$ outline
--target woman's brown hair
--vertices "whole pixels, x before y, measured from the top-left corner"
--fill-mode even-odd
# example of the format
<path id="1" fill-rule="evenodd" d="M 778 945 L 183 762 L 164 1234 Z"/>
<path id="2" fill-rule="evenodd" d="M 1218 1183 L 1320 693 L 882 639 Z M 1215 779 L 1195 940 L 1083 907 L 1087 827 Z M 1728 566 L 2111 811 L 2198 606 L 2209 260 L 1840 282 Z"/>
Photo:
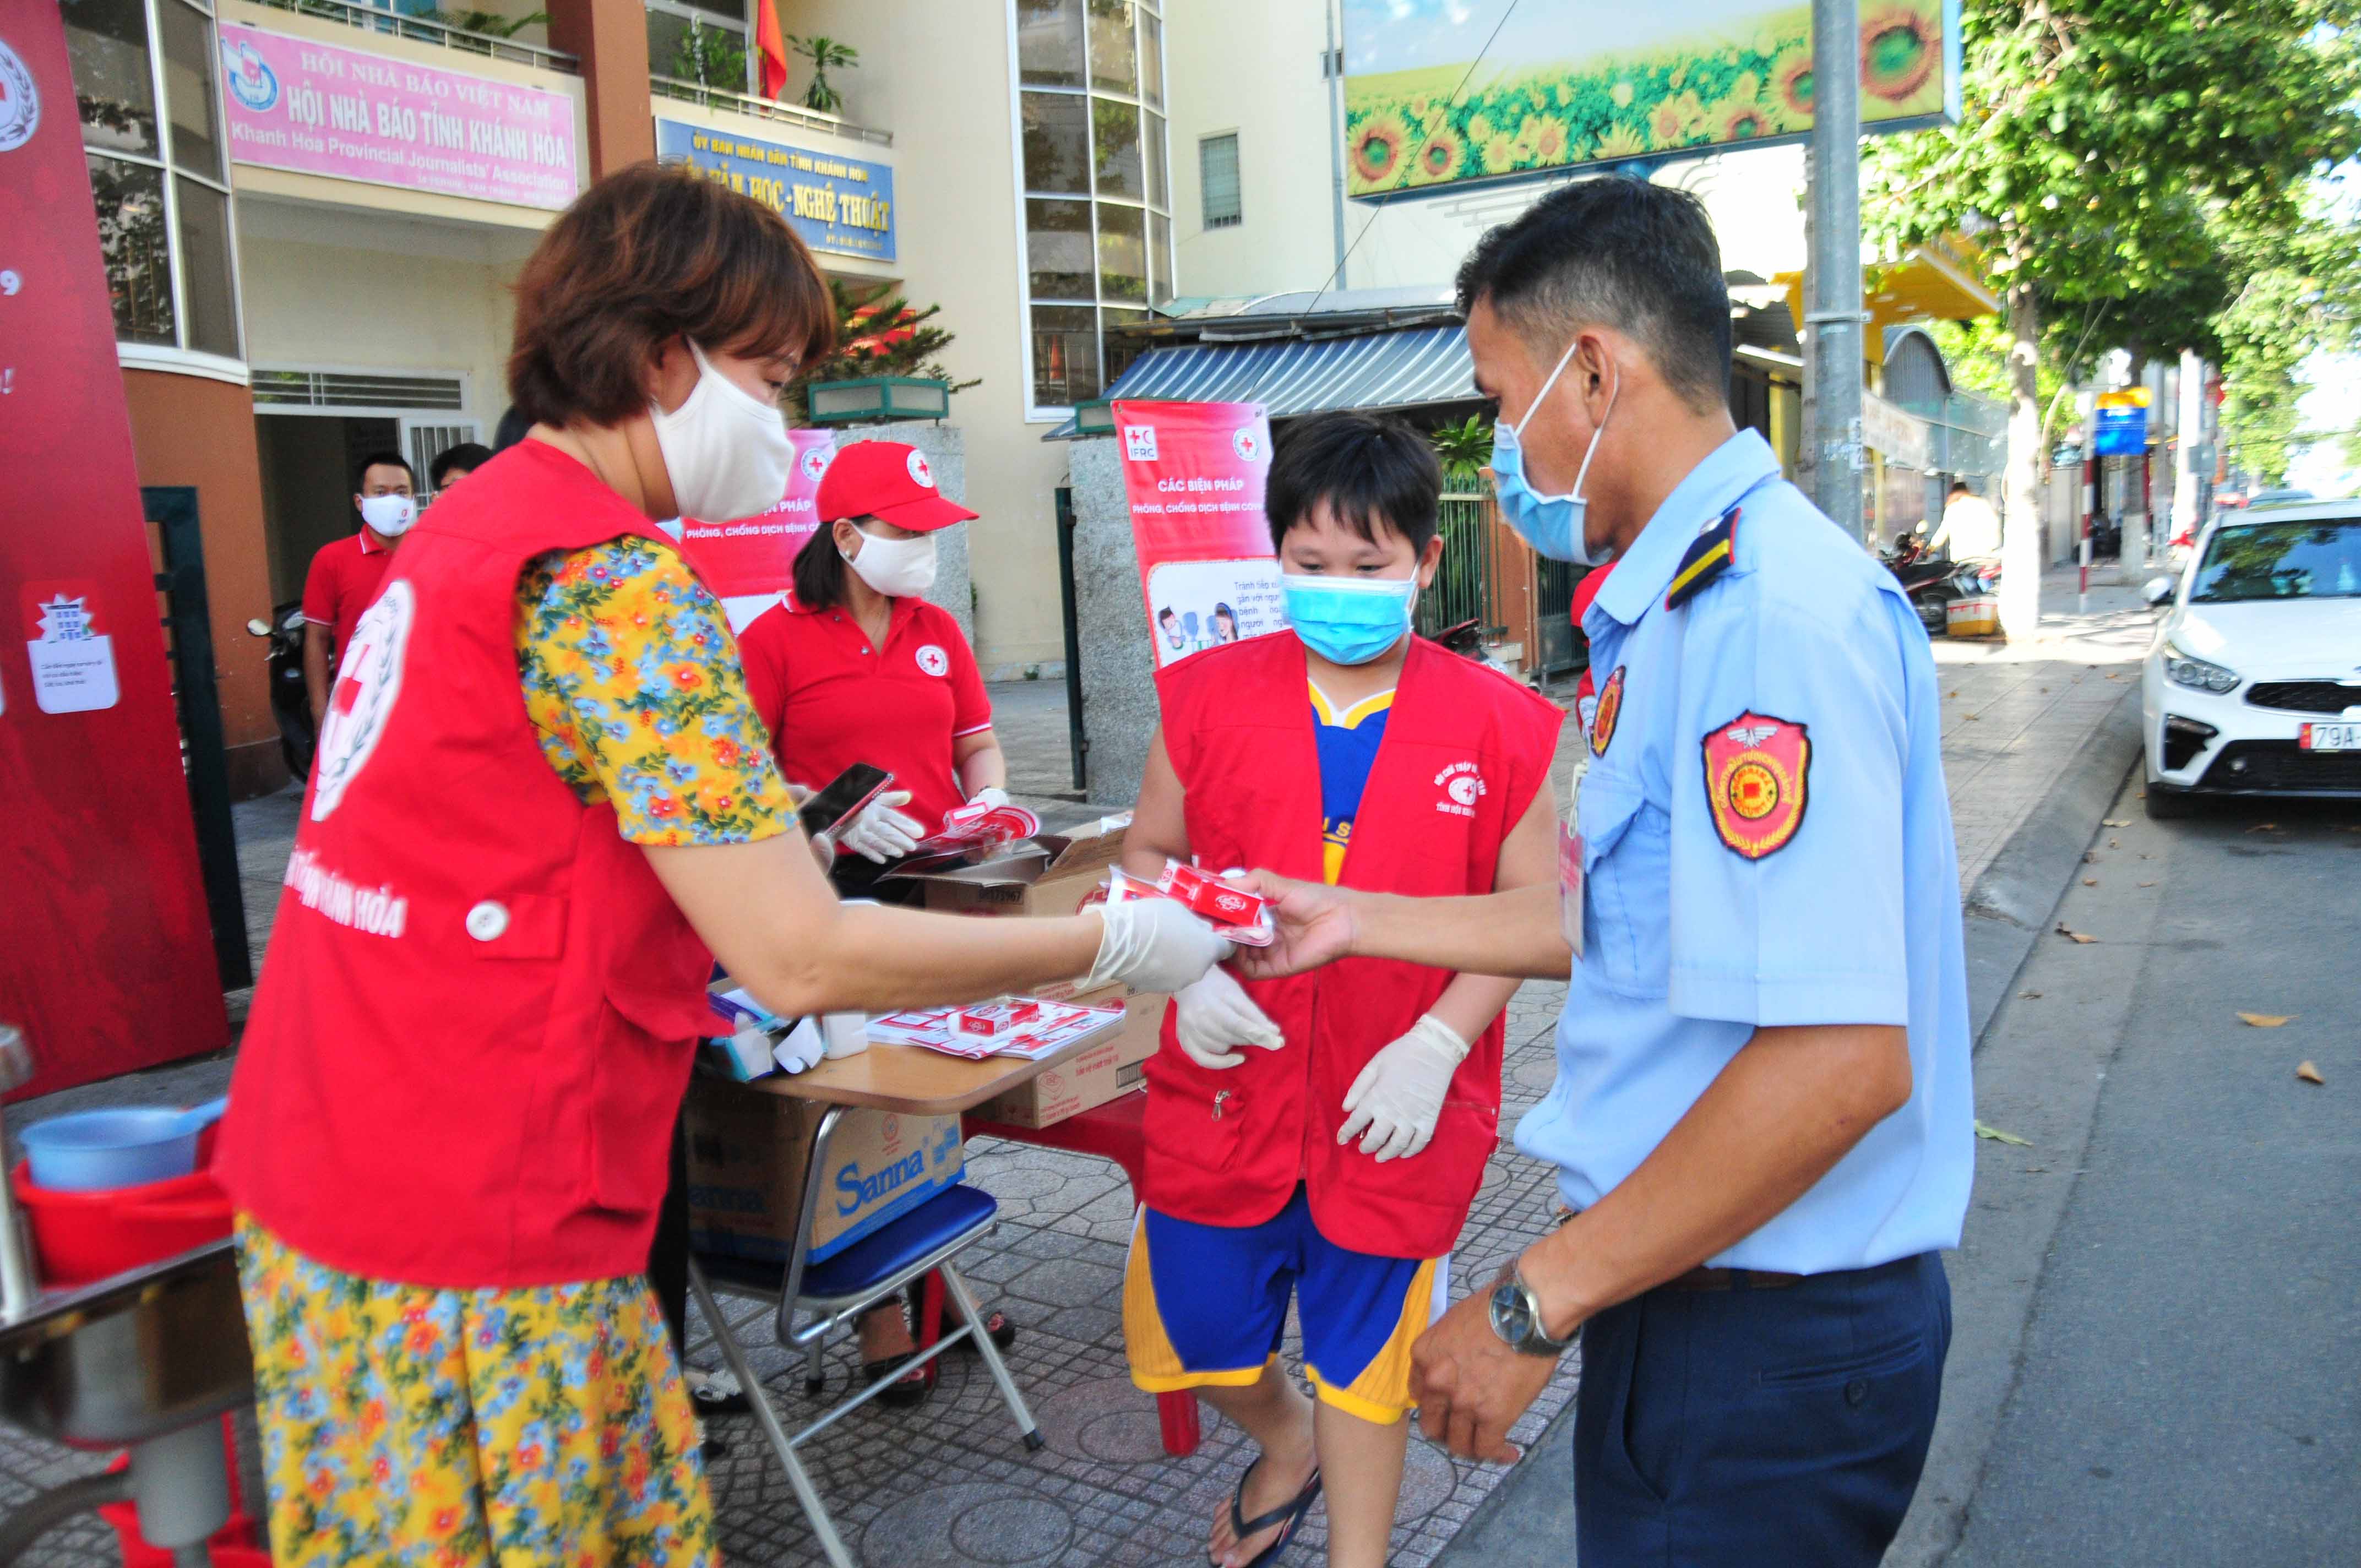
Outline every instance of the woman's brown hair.
<path id="1" fill-rule="evenodd" d="M 647 406 L 651 363 L 668 340 L 683 335 L 704 349 L 752 357 L 791 354 L 807 367 L 826 356 L 835 339 L 834 302 L 818 267 L 785 219 L 758 202 L 681 168 L 640 163 L 608 176 L 587 190 L 546 233 L 515 282 L 518 303 L 507 376 L 512 403 L 535 422 L 611 424 Z"/>

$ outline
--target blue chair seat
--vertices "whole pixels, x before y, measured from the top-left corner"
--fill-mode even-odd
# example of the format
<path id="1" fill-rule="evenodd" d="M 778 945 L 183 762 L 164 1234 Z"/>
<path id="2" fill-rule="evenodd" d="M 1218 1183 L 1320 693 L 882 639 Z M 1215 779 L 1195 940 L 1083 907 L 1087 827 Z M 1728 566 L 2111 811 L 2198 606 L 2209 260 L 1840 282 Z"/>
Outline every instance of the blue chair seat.
<path id="1" fill-rule="evenodd" d="M 807 1266 L 800 1285 L 806 1298 L 832 1299 L 859 1295 L 994 1219 L 997 1201 L 979 1189 L 959 1184 L 936 1196 L 825 1261 Z"/>

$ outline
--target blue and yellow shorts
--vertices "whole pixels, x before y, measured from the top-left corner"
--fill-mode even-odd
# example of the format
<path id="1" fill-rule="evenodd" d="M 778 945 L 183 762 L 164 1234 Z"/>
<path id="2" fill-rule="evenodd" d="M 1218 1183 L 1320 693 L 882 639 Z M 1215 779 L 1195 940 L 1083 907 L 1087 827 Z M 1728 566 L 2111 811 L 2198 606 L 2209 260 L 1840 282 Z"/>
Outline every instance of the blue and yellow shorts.
<path id="1" fill-rule="evenodd" d="M 1253 1385 L 1275 1357 L 1284 1332 L 1290 1294 L 1299 1300 L 1305 1359 L 1318 1398 L 1335 1408 L 1381 1425 L 1399 1421 L 1410 1409 L 1411 1346 L 1447 1303 L 1448 1259 L 1399 1259 L 1354 1252 L 1325 1240 L 1314 1225 L 1301 1186 L 1279 1214 L 1260 1225 L 1213 1227 L 1143 1209 L 1131 1244 L 1124 1295 L 1124 1324 L 1133 1381 L 1148 1392 Z"/>

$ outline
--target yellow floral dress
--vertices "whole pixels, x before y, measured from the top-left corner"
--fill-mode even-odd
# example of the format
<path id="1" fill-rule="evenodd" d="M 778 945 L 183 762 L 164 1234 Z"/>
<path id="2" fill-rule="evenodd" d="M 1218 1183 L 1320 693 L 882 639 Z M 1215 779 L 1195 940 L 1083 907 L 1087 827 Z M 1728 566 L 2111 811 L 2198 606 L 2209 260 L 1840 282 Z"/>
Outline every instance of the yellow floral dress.
<path id="1" fill-rule="evenodd" d="M 355 1277 L 307 1258 L 242 1217 L 237 1240 L 269 1495 L 272 1560 L 282 1568 L 363 1564 L 406 1568 L 598 1568 L 625 1564 L 718 1568 L 719 1562 L 697 1425 L 661 1316 L 644 1276 L 531 1288 L 439 1289 Z M 545 756 L 587 803 L 612 800 L 626 840 L 671 846 L 753 841 L 785 831 L 795 819 L 763 728 L 748 702 L 735 643 L 719 607 L 673 550 L 643 539 L 624 539 L 538 560 L 519 583 L 517 645 L 526 706 Z"/>

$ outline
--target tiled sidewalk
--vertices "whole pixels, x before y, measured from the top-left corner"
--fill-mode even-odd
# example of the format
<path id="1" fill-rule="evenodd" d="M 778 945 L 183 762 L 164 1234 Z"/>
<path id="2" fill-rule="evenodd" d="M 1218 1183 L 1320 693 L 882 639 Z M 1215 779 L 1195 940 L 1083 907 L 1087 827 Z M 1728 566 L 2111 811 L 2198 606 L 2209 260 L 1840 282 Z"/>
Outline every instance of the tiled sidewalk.
<path id="1" fill-rule="evenodd" d="M 847 1540 L 872 1568 L 979 1563 L 1030 1568 L 1201 1564 L 1203 1537 L 1248 1457 L 1246 1439 L 1206 1410 L 1204 1443 L 1185 1462 L 1163 1456 L 1153 1403 L 1125 1376 L 1118 1307 L 1131 1198 L 1116 1168 L 1094 1158 L 980 1140 L 970 1146 L 971 1179 L 1001 1201 L 1002 1227 L 971 1256 L 977 1287 L 1021 1325 L 1011 1363 L 1049 1439 L 1046 1451 L 1028 1456 L 979 1363 L 953 1354 L 933 1400 L 913 1413 L 865 1408 L 802 1451 Z M 2136 679 L 2152 625 L 2133 587 L 2103 585 L 2077 616 L 2071 573 L 2050 576 L 2041 637 L 2020 645 L 1936 641 L 1945 696 L 1944 749 L 1965 892 L 2047 792 L 2054 777 Z M 750 1419 L 722 1424 L 730 1447 L 712 1475 L 726 1552 L 732 1563 L 812 1565 L 819 1561 L 800 1510 Z M 1069 798 L 1062 686 L 1048 682 L 994 687 L 1016 787 L 1033 797 L 1054 827 L 1093 814 Z M 1549 1173 L 1507 1150 L 1496 1156 L 1455 1260 L 1459 1289 L 1489 1275 L 1546 1223 L 1554 1196 Z M 1392 1562 L 1411 1568 L 1430 1563 L 1507 1472 L 1453 1462 L 1414 1437 Z M 1528 984 L 1511 1005 L 1503 1129 L 1546 1091 L 1553 1073 L 1551 1038 L 1563 985 Z M 249 928 L 259 953 L 296 818 L 292 794 L 238 807 Z M 101 1462 L 0 1431 L 0 1510 Z M 72 1092 L 71 1100 L 194 1101 L 220 1091 L 228 1063 L 215 1058 Z M 791 1427 L 808 1411 L 799 1368 L 769 1345 L 764 1310 L 744 1303 L 756 1365 Z M 53 1530 L 22 1562 L 94 1568 L 120 1561 L 94 1517 Z M 1529 1442 L 1573 1394 L 1572 1363 L 1514 1435 Z M 1315 1564 L 1324 1540 L 1324 1515 L 1316 1508 L 1290 1561 Z M 841 1345 L 830 1358 L 831 1393 L 840 1393 L 854 1357 Z M 708 1366 L 719 1359 L 700 1335 L 690 1357 Z"/>

